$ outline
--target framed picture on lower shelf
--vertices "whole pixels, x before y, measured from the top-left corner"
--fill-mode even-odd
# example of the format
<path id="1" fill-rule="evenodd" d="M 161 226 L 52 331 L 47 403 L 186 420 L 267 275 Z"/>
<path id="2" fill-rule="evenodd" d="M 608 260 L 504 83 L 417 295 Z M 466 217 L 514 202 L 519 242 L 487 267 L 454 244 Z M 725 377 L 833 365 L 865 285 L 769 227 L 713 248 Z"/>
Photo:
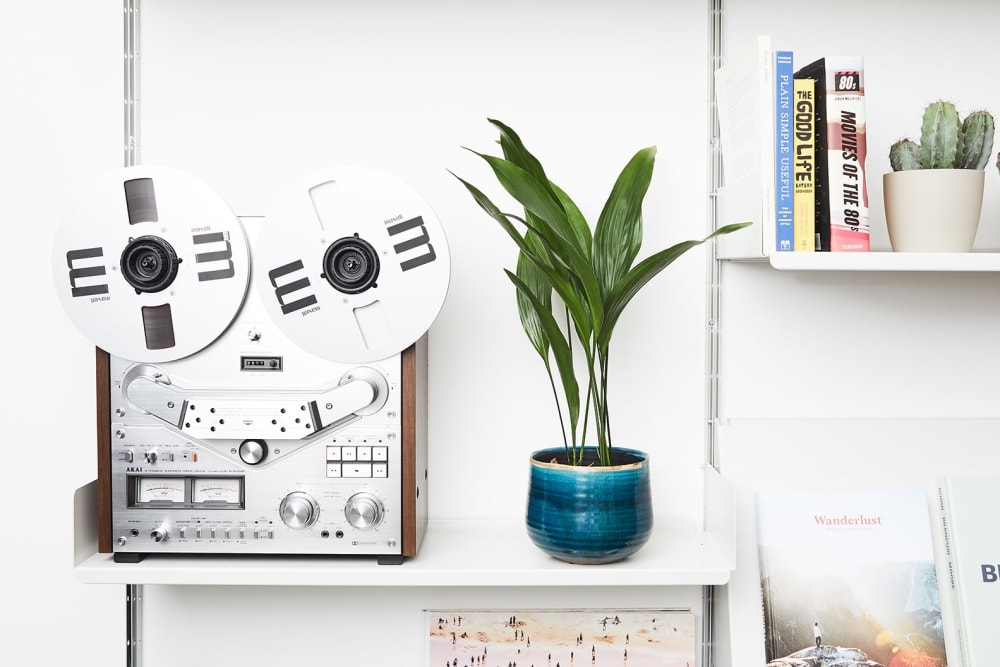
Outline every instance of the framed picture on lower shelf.
<path id="1" fill-rule="evenodd" d="M 655 609 L 592 609 L 517 609 L 495 610 L 469 609 L 430 609 L 426 611 L 427 667 L 696 667 L 695 615 L 690 609 L 667 608 Z"/>

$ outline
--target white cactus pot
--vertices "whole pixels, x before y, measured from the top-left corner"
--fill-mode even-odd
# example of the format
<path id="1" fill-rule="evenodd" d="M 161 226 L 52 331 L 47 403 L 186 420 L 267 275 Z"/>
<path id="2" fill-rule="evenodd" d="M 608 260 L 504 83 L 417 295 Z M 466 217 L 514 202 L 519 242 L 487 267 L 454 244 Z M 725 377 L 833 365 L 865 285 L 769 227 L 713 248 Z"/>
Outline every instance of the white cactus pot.
<path id="1" fill-rule="evenodd" d="M 963 169 L 923 169 L 885 173 L 883 177 L 883 193 L 889 240 L 894 252 L 971 252 L 980 221 L 983 201 L 985 174 L 983 170 Z"/>

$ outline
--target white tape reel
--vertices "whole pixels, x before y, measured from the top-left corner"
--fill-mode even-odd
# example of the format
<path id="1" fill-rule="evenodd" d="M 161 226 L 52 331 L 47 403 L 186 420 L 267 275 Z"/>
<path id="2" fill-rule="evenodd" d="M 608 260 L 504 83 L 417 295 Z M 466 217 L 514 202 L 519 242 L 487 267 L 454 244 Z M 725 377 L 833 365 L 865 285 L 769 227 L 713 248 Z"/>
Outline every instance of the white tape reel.
<path id="1" fill-rule="evenodd" d="M 442 305 L 448 289 L 451 261 L 443 229 L 429 205 L 409 186 L 382 172 L 358 167 L 341 167 L 319 172 L 300 180 L 277 197 L 255 243 L 254 281 L 271 319 L 292 341 L 316 356 L 343 363 L 365 363 L 390 357 L 413 343 L 429 329 Z"/>
<path id="2" fill-rule="evenodd" d="M 205 184 L 184 172 L 156 165 L 125 168 L 103 176 L 69 211 L 58 231 L 54 245 L 53 266 L 56 290 L 71 320 L 91 342 L 110 353 L 129 360 L 155 362 L 176 360 L 205 348 L 224 332 L 241 308 L 249 282 L 249 247 L 241 224 L 224 200 Z"/>

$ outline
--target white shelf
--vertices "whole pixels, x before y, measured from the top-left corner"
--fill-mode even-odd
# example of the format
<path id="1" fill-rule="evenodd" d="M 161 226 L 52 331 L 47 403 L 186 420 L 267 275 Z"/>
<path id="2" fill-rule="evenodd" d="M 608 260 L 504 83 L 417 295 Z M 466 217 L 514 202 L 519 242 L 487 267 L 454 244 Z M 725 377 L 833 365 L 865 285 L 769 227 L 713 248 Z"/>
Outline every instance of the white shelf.
<path id="1" fill-rule="evenodd" d="M 711 533 L 699 530 L 655 529 L 649 542 L 638 553 L 619 563 L 598 566 L 572 565 L 548 557 L 529 541 L 522 521 L 431 520 L 418 555 L 399 565 L 378 565 L 374 558 L 278 556 L 148 556 L 139 563 L 115 563 L 111 554 L 96 553 L 96 482 L 79 489 L 75 496 L 77 575 L 83 583 L 195 585 L 353 586 L 406 587 L 609 586 L 675 586 L 724 585 L 731 576 L 731 562 Z"/>
<path id="2" fill-rule="evenodd" d="M 951 272 L 987 272 L 1000 271 L 1000 253 L 990 252 L 950 253 L 897 253 L 886 251 L 875 251 L 858 253 L 833 253 L 779 252 L 772 253 L 767 259 L 773 268 L 784 270 L 804 271 L 808 270 L 827 271 L 902 271 Z"/>

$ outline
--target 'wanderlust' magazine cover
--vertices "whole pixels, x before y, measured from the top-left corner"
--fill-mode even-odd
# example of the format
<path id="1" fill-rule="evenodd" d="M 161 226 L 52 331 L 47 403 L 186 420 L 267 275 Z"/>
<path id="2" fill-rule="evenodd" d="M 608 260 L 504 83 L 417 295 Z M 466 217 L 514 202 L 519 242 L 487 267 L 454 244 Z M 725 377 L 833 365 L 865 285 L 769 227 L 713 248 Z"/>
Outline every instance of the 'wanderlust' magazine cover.
<path id="1" fill-rule="evenodd" d="M 864 491 L 759 491 L 756 496 L 757 524 L 767 667 L 838 665 L 844 667 L 942 667 L 947 664 L 927 493 L 917 490 Z"/>

